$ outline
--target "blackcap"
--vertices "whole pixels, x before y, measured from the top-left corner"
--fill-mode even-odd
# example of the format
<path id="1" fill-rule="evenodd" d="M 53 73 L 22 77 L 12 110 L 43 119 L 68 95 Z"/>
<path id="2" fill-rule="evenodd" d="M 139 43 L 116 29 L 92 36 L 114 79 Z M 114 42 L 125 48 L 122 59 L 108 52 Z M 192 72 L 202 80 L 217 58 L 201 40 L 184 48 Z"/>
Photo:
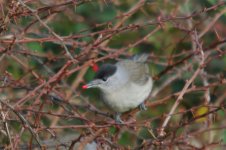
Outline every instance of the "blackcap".
<path id="1" fill-rule="evenodd" d="M 83 86 L 84 89 L 89 88 L 99 88 L 101 92 L 102 98 L 105 104 L 116 113 L 115 118 L 116 123 L 123 123 L 120 117 L 121 113 L 122 113 L 137 107 L 140 106 L 140 109 L 145 110 L 146 108 L 144 104 L 145 99 L 148 97 L 151 91 L 153 83 L 152 79 L 149 74 L 149 69 L 146 63 L 145 63 L 147 59 L 148 55 L 146 54 L 139 55 L 135 55 L 133 58 L 120 61 L 115 64 L 106 64 L 102 65 L 96 74 L 93 80 L 87 84 Z"/>

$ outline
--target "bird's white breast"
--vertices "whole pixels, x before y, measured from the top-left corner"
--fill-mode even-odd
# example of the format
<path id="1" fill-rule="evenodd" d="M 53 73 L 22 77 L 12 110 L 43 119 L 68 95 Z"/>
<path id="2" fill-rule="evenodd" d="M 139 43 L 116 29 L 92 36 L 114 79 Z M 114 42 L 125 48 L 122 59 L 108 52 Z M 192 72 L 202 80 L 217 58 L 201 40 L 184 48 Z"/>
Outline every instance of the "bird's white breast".
<path id="1" fill-rule="evenodd" d="M 112 91 L 108 93 L 108 92 L 103 94 L 103 98 L 105 103 L 113 110 L 116 112 L 124 112 L 137 107 L 139 105 L 148 97 L 151 91 L 153 82 L 150 76 L 146 84 L 142 85 L 139 85 L 134 83 L 130 83 L 116 89 L 114 89 L 114 92 Z"/>

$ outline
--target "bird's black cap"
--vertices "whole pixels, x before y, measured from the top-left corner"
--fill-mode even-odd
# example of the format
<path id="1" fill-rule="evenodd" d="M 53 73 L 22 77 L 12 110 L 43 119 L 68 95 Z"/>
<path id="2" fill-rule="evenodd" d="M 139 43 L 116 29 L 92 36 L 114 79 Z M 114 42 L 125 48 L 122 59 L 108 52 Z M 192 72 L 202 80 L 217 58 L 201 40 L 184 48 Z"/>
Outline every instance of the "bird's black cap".
<path id="1" fill-rule="evenodd" d="M 102 65 L 97 73 L 96 72 L 95 79 L 101 79 L 105 81 L 116 72 L 117 68 L 115 65 L 109 64 L 106 64 Z"/>

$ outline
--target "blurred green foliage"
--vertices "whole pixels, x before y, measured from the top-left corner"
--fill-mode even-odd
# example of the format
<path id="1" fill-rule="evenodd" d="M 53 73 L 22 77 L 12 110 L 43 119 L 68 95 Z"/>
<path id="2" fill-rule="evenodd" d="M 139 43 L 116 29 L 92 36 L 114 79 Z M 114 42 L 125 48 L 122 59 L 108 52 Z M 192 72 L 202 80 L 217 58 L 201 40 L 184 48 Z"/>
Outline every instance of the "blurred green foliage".
<path id="1" fill-rule="evenodd" d="M 87 45 L 92 45 L 99 35 L 86 36 L 84 35 L 111 29 L 122 20 L 124 13 L 128 12 L 132 7 L 136 7 L 138 1 L 134 0 L 120 1 L 94 1 L 85 3 L 78 6 L 67 6 L 56 13 L 45 12 L 39 16 L 49 15 L 51 17 L 43 19 L 50 28 L 60 36 L 81 35 L 85 37 L 64 40 L 65 44 L 71 53 L 76 56 L 84 52 Z M 188 29 L 196 29 L 198 33 L 202 32 L 211 22 L 215 15 L 225 8 L 225 5 L 216 9 L 196 16 L 189 19 L 178 19 L 159 22 L 161 29 L 136 46 L 128 49 L 118 57 L 123 58 L 138 53 L 148 53 L 152 56 L 149 62 L 150 74 L 154 77 L 168 66 L 182 59 L 192 52 L 193 45 Z M 1 71 L 10 73 L 14 79 L 22 82 L 29 87 L 35 88 L 34 85 L 38 85 L 38 79 L 33 76 L 32 71 L 36 72 L 45 81 L 47 81 L 62 68 L 68 60 L 65 56 L 65 51 L 59 40 L 53 39 L 46 41 L 25 42 L 14 46 L 12 54 L 16 55 L 25 65 L 19 63 L 8 55 L 5 61 L 5 66 L 2 66 Z M 138 25 L 138 27 L 113 34 L 110 38 L 106 47 L 117 49 L 133 44 L 155 29 L 158 24 L 148 24 L 151 22 L 156 22 L 162 18 L 177 17 L 188 16 L 195 12 L 200 11 L 219 2 L 218 0 L 196 1 L 146 1 L 143 7 L 139 8 L 133 15 L 127 14 L 128 18 L 122 23 L 121 27 L 125 27 L 128 25 Z M 176 66 L 164 75 L 154 83 L 154 89 L 156 89 L 165 82 L 179 70 L 182 70 L 179 77 L 165 88 L 156 96 L 149 99 L 150 102 L 155 101 L 177 92 L 180 92 L 186 83 L 186 80 L 190 79 L 199 64 L 195 62 L 194 56 L 180 65 Z M 17 39 L 37 39 L 41 38 L 54 37 L 48 30 L 39 23 L 35 23 L 23 34 L 19 34 L 22 31 L 34 22 L 36 18 L 32 16 L 21 16 L 15 19 L 8 28 L 7 33 L 16 33 L 20 35 Z M 218 56 L 220 50 L 225 52 L 225 46 L 221 46 L 216 51 L 208 50 L 212 53 L 204 52 L 211 56 L 207 59 L 214 58 L 206 64 L 205 70 L 209 76 L 210 83 L 218 81 L 218 76 L 226 78 L 226 57 L 224 52 Z M 159 117 L 147 123 L 154 129 L 154 134 L 158 134 L 156 129 L 160 127 L 163 120 L 162 115 L 168 113 L 175 101 L 176 97 L 172 96 L 166 103 L 149 109 L 138 114 L 137 120 L 142 121 L 152 118 Z M 109 108 L 105 108 L 97 89 L 82 91 L 81 85 L 93 79 L 95 73 L 90 67 L 85 74 L 81 83 L 75 90 L 76 96 L 68 98 L 67 100 L 73 100 L 81 95 L 89 99 L 88 101 L 99 109 L 105 112 Z M 224 13 L 215 24 L 200 40 L 204 49 L 214 42 L 218 42 L 217 31 L 220 37 L 225 38 L 226 15 Z M 126 146 L 136 145 L 136 143 L 146 139 L 155 139 L 148 133 L 147 128 L 142 128 L 137 132 L 138 138 L 131 132 L 126 130 L 121 133 L 117 142 L 119 145 Z M 183 100 L 178 109 L 182 111 L 188 110 L 205 103 L 203 91 L 196 91 L 184 95 Z M 181 119 L 188 120 L 194 117 L 194 114 L 202 114 L 208 110 L 203 111 L 202 107 L 193 112 L 191 111 L 173 117 L 172 122 L 166 130 L 170 132 L 171 128 L 179 126 Z M 61 81 L 53 87 L 62 92 L 62 95 L 67 95 L 70 88 L 64 86 L 63 82 L 71 87 L 79 75 L 79 70 Z M 225 86 L 210 88 L 211 104 L 213 104 L 219 97 L 225 93 Z M 225 121 L 225 112 L 218 110 L 216 122 L 212 123 L 214 127 L 220 127 Z M 74 119 L 63 119 L 59 121 L 59 125 L 80 125 L 84 123 L 83 121 Z M 11 89 L 6 92 L 12 93 L 14 102 L 16 102 L 19 96 L 23 97 L 26 92 L 14 92 L 17 90 Z M 50 126 L 52 121 L 51 117 L 40 117 L 41 125 Z M 44 108 L 48 111 L 57 111 L 60 107 L 49 102 Z M 216 137 L 216 141 L 220 139 L 226 145 L 226 131 L 225 129 Z M 196 86 L 203 86 L 203 80 L 199 75 L 192 85 Z M 12 122 L 11 125 L 17 133 L 23 127 L 16 122 Z M 27 130 L 21 137 L 22 141 L 29 141 L 31 135 Z M 114 52 L 98 49 L 98 57 Z M 112 125 L 109 129 L 110 136 L 114 136 L 118 130 Z M 176 131 L 177 136 L 182 136 L 188 129 L 180 128 Z M 116 62 L 116 58 L 111 58 L 97 63 L 99 66 L 104 63 L 111 62 Z M 47 6 L 41 3 L 36 3 L 31 6 L 37 9 Z M 83 59 L 79 60 L 78 65 L 82 65 L 89 60 Z M 28 54 L 16 54 L 21 49 L 26 50 Z M 86 113 L 87 109 L 77 109 L 79 113 Z M 72 129 L 68 129 L 64 132 L 80 133 Z M 97 114 L 87 115 L 88 119 L 93 119 Z M 72 42 L 85 42 L 81 47 Z M 85 102 L 76 99 L 76 104 L 84 104 Z M 200 137 L 200 143 L 205 143 L 204 137 Z M 33 56 L 32 52 L 46 56 Z M 190 64 L 191 66 L 184 70 L 181 69 Z M 42 98 L 42 103 L 46 103 L 46 98 Z M 78 67 L 74 64 L 70 69 Z M 34 122 L 34 118 L 28 118 Z M 26 104 L 28 107 L 32 102 Z M 197 123 L 202 129 L 202 125 Z M 98 123 L 103 120 L 97 120 Z M 194 130 L 196 126 L 190 129 Z M 49 59 L 52 57 L 56 59 Z"/>

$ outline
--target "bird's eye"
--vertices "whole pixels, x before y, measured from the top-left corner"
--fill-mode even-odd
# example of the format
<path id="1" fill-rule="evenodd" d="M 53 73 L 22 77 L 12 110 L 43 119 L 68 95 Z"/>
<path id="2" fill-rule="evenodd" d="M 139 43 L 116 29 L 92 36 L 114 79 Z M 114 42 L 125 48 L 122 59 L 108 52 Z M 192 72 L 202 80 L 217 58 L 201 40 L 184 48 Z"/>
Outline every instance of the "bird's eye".
<path id="1" fill-rule="evenodd" d="M 107 77 L 103 77 L 102 79 L 103 81 L 107 81 Z"/>

